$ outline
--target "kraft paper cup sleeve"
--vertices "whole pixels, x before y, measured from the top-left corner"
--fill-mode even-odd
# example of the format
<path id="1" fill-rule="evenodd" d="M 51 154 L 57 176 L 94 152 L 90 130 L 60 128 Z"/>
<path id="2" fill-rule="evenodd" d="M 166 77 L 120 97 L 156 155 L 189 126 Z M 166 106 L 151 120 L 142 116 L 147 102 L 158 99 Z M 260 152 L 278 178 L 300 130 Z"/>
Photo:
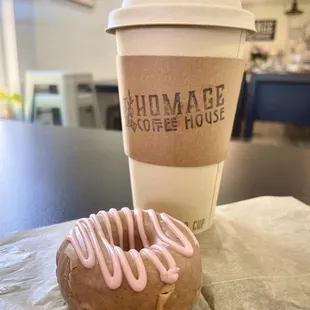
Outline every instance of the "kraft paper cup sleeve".
<path id="1" fill-rule="evenodd" d="M 244 60 L 227 58 L 165 56 L 119 56 L 118 61 L 118 70 L 125 152 L 129 157 L 138 161 L 155 165 L 182 167 L 189 167 L 206 166 L 222 162 L 226 157 L 242 78 L 244 70 Z"/>

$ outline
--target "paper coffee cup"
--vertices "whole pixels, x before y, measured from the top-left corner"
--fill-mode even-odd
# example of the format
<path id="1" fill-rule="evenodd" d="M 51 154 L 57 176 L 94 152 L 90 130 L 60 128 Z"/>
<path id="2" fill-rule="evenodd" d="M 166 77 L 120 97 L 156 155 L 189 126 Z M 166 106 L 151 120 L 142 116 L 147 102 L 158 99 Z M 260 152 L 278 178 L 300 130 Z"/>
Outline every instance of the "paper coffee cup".
<path id="1" fill-rule="evenodd" d="M 134 206 L 144 209 L 153 209 L 159 212 L 165 212 L 187 224 L 194 233 L 199 233 L 209 228 L 212 224 L 224 162 L 228 148 L 243 71 L 242 57 L 244 44 L 247 31 L 254 31 L 254 17 L 249 12 L 242 10 L 239 0 L 198 0 L 194 1 L 170 0 L 129 0 L 122 3 L 124 7 L 111 13 L 108 32 L 116 33 L 118 56 L 118 73 L 123 126 L 125 151 L 128 155 Z"/>

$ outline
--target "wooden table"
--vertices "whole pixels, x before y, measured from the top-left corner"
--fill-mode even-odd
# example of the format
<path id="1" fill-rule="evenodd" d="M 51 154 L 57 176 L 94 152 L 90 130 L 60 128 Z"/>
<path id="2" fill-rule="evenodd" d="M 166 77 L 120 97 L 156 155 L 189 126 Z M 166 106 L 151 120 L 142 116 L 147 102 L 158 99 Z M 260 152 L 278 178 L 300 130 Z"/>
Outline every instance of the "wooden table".
<path id="1" fill-rule="evenodd" d="M 118 208 L 132 205 L 127 159 L 123 153 L 121 133 L 101 130 L 60 128 L 3 121 L 0 124 L 0 233 L 18 230 L 22 230 L 66 221 L 86 216 L 101 209 Z M 232 142 L 223 175 L 218 204 L 224 204 L 259 196 L 267 195 L 284 196 L 293 196 L 310 205 L 310 150 L 298 148 L 266 146 Z"/>

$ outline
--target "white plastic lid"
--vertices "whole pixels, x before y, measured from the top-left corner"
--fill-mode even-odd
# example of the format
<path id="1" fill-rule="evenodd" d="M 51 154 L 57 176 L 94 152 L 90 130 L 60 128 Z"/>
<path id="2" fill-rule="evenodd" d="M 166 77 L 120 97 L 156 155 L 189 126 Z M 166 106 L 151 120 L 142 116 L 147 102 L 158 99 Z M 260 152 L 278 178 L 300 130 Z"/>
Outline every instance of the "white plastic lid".
<path id="1" fill-rule="evenodd" d="M 182 25 L 205 26 L 212 26 L 238 28 L 255 31 L 255 19 L 253 14 L 246 10 L 242 9 L 241 0 L 124 0 L 121 8 L 110 13 L 107 32 L 113 34 L 117 28 L 140 26 L 163 25 Z"/>

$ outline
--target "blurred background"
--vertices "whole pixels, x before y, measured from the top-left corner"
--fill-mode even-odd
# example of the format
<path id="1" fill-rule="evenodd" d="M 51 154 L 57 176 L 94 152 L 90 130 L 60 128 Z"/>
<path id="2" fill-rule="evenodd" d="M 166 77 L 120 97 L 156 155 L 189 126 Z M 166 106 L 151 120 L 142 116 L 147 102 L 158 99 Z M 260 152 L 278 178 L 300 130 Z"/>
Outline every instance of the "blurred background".
<path id="1" fill-rule="evenodd" d="M 114 37 L 105 33 L 109 12 L 121 5 L 122 0 L 0 0 L 0 119 L 8 119 L 59 126 L 102 127 L 111 130 L 121 130 L 121 125 L 115 64 L 116 46 Z M 291 144 L 302 147 L 310 147 L 310 0 L 243 0 L 243 7 L 253 13 L 256 17 L 257 33 L 248 36 L 244 56 L 247 64 L 239 99 L 233 133 L 233 139 L 248 140 L 253 143 L 274 144 Z"/>

